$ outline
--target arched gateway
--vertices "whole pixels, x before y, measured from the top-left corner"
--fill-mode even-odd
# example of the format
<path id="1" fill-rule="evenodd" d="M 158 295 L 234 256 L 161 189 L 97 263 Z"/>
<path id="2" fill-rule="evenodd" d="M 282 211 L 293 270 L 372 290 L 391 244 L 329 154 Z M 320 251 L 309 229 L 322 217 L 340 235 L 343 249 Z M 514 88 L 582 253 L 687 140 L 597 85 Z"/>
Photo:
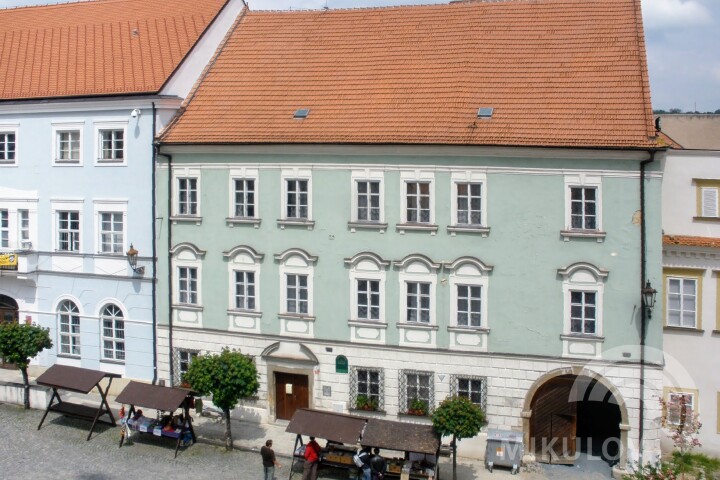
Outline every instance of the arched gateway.
<path id="1" fill-rule="evenodd" d="M 570 367 L 549 372 L 538 379 L 529 390 L 526 397 L 523 414 L 523 432 L 527 452 L 535 455 L 536 460 L 542 462 L 572 464 L 581 453 L 598 457 L 624 470 L 627 460 L 627 433 L 629 429 L 627 408 L 623 399 L 616 387 L 598 373 L 579 367 Z"/>
<path id="2" fill-rule="evenodd" d="M 19 308 L 17 302 L 12 298 L 8 296 L 4 295 L 0 295 L 0 322 L 18 322 Z"/>

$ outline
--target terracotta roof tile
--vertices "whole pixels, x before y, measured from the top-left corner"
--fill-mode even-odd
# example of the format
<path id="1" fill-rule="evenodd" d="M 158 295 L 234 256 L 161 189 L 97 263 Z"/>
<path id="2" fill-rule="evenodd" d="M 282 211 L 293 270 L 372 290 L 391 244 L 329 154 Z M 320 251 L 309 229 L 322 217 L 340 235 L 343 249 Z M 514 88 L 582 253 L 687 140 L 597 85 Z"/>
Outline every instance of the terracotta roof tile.
<path id="1" fill-rule="evenodd" d="M 652 147 L 655 143 L 639 0 L 510 0 L 489 2 L 477 1 L 442 5 L 289 12 L 247 12 L 185 110 L 162 138 L 167 143 L 393 143 L 611 147 Z M 492 119 L 477 119 L 478 107 L 494 107 Z M 306 120 L 293 120 L 293 112 L 301 107 L 311 109 Z"/>
<path id="2" fill-rule="evenodd" d="M 95 0 L 92 1 L 0 10 L 0 100 L 158 92 L 166 81 L 228 0 L 173 0 L 170 4 L 165 0 Z"/>
<path id="3" fill-rule="evenodd" d="M 663 245 L 675 245 L 693 247 L 699 247 L 720 248 L 720 238 L 714 237 L 701 237 L 693 236 L 671 235 L 663 235 Z"/>

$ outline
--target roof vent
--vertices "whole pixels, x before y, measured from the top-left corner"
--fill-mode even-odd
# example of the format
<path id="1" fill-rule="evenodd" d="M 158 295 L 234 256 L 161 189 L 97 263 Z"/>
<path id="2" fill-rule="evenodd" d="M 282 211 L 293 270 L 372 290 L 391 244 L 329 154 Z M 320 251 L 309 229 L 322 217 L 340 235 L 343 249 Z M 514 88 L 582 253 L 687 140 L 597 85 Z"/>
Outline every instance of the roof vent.
<path id="1" fill-rule="evenodd" d="M 477 112 L 477 117 L 480 118 L 491 118 L 493 114 L 493 107 L 480 107 Z"/>
<path id="2" fill-rule="evenodd" d="M 293 119 L 305 119 L 308 115 L 310 111 L 309 109 L 299 109 L 295 111 Z"/>

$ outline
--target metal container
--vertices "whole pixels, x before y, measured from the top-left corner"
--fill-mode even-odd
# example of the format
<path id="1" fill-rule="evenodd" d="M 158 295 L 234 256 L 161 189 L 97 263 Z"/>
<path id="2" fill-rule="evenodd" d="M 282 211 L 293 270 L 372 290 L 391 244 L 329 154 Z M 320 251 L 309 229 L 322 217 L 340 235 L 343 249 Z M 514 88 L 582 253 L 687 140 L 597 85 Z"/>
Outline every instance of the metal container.
<path id="1" fill-rule="evenodd" d="M 485 464 L 487 469 L 492 472 L 494 466 L 500 466 L 512 468 L 511 474 L 518 474 L 524 452 L 523 437 L 522 432 L 507 431 L 501 430 L 489 429 L 488 433 L 485 456 Z"/>

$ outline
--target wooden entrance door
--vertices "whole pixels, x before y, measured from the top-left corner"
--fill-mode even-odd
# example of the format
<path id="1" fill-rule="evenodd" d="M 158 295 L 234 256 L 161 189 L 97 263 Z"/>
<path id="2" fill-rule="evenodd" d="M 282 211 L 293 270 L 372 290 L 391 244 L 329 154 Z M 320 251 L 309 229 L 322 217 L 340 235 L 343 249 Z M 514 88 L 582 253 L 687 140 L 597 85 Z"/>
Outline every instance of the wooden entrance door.
<path id="1" fill-rule="evenodd" d="M 309 399 L 308 376 L 303 375 L 275 372 L 276 408 L 276 413 L 277 419 L 290 420 L 297 409 L 309 407 Z"/>
<path id="2" fill-rule="evenodd" d="M 16 301 L 10 297 L 4 295 L 0 295 L 0 322 L 5 323 L 18 322 L 19 309 Z M 12 369 L 16 368 L 15 364 L 4 363 L 4 358 L 0 357 L 0 368 L 7 368 Z"/>
<path id="3" fill-rule="evenodd" d="M 533 400 L 531 427 L 531 441 L 538 461 L 546 463 L 573 464 L 575 458 L 576 450 L 577 404 L 573 388 L 576 376 L 554 378 L 549 381 L 538 390 Z"/>

